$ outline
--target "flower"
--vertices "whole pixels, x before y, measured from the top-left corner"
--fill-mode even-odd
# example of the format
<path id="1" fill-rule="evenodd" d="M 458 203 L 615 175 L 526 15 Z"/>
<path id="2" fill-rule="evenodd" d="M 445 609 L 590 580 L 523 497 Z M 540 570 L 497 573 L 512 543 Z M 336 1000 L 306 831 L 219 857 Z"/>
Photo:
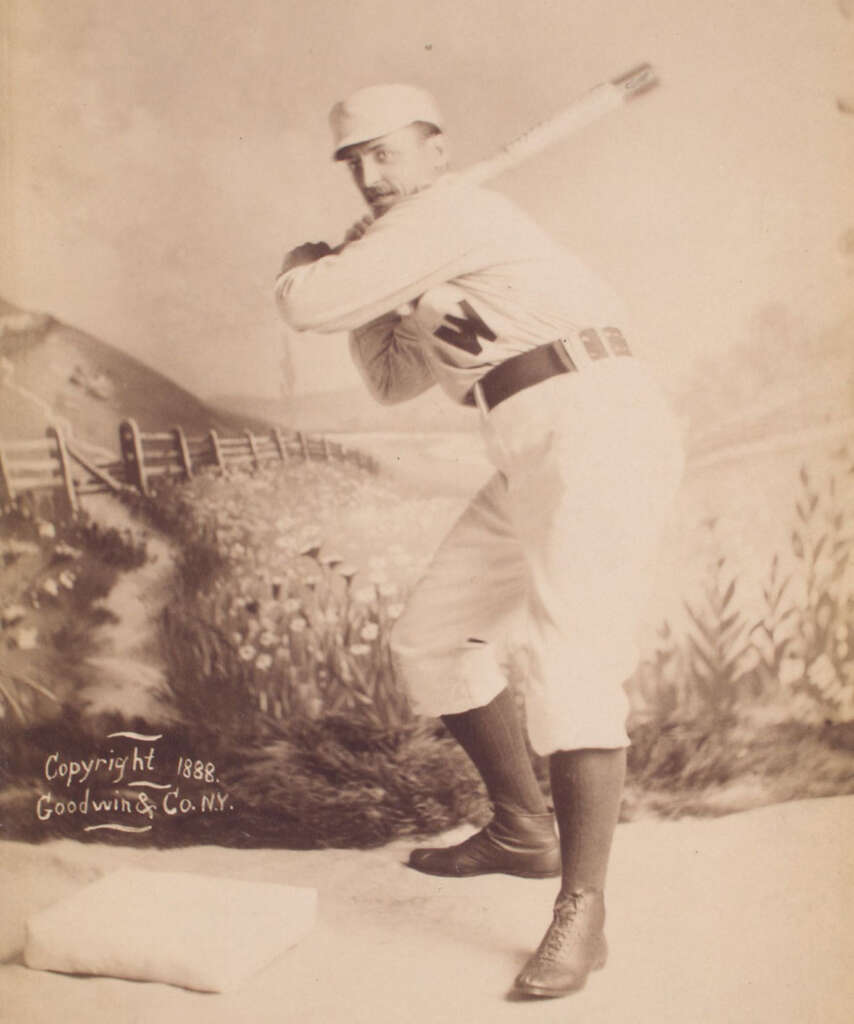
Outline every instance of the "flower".
<path id="1" fill-rule="evenodd" d="M 13 625 L 22 620 L 26 615 L 26 609 L 21 605 L 12 605 L 7 607 L 0 612 L 0 620 L 3 626 L 8 626 Z"/>
<path id="2" fill-rule="evenodd" d="M 284 611 L 288 614 L 292 615 L 299 611 L 301 607 L 301 602 L 295 598 L 288 598 L 283 605 Z"/>
<path id="3" fill-rule="evenodd" d="M 349 649 L 352 654 L 359 656 L 370 654 L 371 649 L 369 645 L 364 643 L 357 643 L 352 645 L 351 645 Z"/>
<path id="4" fill-rule="evenodd" d="M 402 613 L 405 607 L 400 603 L 389 604 L 386 610 L 387 616 L 391 619 L 397 619 Z"/>
<path id="5" fill-rule="evenodd" d="M 69 590 L 73 589 L 76 579 L 75 574 L 66 570 L 59 574 L 58 580 L 60 585 Z"/>
<path id="6" fill-rule="evenodd" d="M 277 636 L 271 631 L 265 630 L 260 635 L 257 642 L 260 646 L 265 648 L 273 646 L 277 641 Z"/>
<path id="7" fill-rule="evenodd" d="M 360 633 L 361 638 L 366 641 L 375 640 L 379 634 L 379 628 L 376 622 L 368 622 L 362 629 Z"/>
<path id="8" fill-rule="evenodd" d="M 41 539 L 53 539 L 56 535 L 56 530 L 54 524 L 50 522 L 40 522 L 38 528 L 38 534 Z"/>
<path id="9" fill-rule="evenodd" d="M 27 628 L 22 626 L 17 632 L 15 639 L 17 647 L 22 650 L 29 650 L 34 649 L 37 645 L 38 630 L 34 627 Z"/>
<path id="10" fill-rule="evenodd" d="M 261 671 L 266 671 L 271 667 L 273 660 L 271 656 L 266 653 L 261 653 L 255 661 L 255 667 Z"/>
<path id="11" fill-rule="evenodd" d="M 56 581 L 52 578 L 48 578 L 43 581 L 41 586 L 43 591 L 54 597 L 58 596 L 59 591 L 59 587 Z"/>
<path id="12" fill-rule="evenodd" d="M 242 661 L 248 662 L 252 661 L 256 655 L 256 649 L 250 644 L 245 644 L 239 648 L 238 655 Z"/>
<path id="13" fill-rule="evenodd" d="M 304 631 L 307 626 L 306 620 L 300 616 L 296 616 L 289 622 L 289 628 L 294 632 L 299 633 Z"/>
<path id="14" fill-rule="evenodd" d="M 810 682 L 822 692 L 833 691 L 838 683 L 839 679 L 834 666 L 827 654 L 821 654 L 810 666 L 807 674 Z"/>
<path id="15" fill-rule="evenodd" d="M 802 679 L 806 668 L 805 663 L 802 659 L 791 657 L 787 657 L 782 662 L 779 673 L 780 682 L 784 685 L 789 686 L 797 682 Z"/>
<path id="16" fill-rule="evenodd" d="M 336 573 L 346 579 L 350 579 L 358 573 L 358 569 L 354 564 L 343 562 L 334 567 Z"/>
<path id="17" fill-rule="evenodd" d="M 367 604 L 374 600 L 374 587 L 365 587 L 357 589 L 353 595 L 353 598 L 356 603 Z"/>

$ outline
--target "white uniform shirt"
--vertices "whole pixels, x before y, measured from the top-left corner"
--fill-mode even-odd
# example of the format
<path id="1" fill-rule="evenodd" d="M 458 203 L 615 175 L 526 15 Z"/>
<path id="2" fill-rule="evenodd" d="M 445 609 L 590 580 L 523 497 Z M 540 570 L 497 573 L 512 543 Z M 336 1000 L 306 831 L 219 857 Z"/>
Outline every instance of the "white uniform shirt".
<path id="1" fill-rule="evenodd" d="M 559 339 L 581 338 L 598 345 L 598 334 L 625 326 L 625 311 L 611 290 L 571 253 L 557 244 L 505 197 L 448 174 L 429 188 L 400 201 L 369 227 L 365 235 L 334 254 L 284 273 L 276 280 L 275 295 L 282 318 L 296 329 L 323 332 L 351 331 L 351 353 L 373 395 L 382 402 L 391 403 L 412 398 L 437 382 L 455 402 L 464 402 L 474 383 L 492 367 L 527 349 Z"/>

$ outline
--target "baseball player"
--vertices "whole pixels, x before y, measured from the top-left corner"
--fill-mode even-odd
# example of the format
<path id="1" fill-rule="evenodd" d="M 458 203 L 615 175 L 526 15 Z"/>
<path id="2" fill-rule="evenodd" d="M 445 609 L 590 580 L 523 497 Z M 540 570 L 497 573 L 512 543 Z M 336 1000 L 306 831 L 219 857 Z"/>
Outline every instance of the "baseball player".
<path id="1" fill-rule="evenodd" d="M 682 453 L 676 422 L 634 349 L 625 311 L 610 289 L 509 201 L 450 172 L 441 115 L 432 96 L 413 86 L 385 85 L 361 89 L 330 112 L 335 159 L 345 163 L 371 211 L 334 250 L 324 243 L 308 243 L 288 252 L 274 290 L 280 314 L 296 330 L 349 333 L 352 356 L 373 395 L 383 404 L 407 400 L 438 384 L 453 402 L 473 406 L 495 471 L 442 543 L 391 635 L 395 669 L 420 713 L 440 717 L 479 769 L 494 809 L 488 826 L 455 847 L 414 849 L 409 864 L 422 872 L 459 877 L 497 871 L 525 877 L 562 877 L 551 923 L 541 944 L 515 980 L 518 994 L 555 997 L 579 988 L 606 959 L 603 891 L 624 780 L 627 700 L 622 686 L 636 663 L 635 632 L 658 536 L 682 471 Z M 502 670 L 508 645 L 524 643 L 529 661 L 523 687 L 528 732 L 533 748 L 549 758 L 554 817 L 545 803 L 526 750 L 525 729 Z"/>

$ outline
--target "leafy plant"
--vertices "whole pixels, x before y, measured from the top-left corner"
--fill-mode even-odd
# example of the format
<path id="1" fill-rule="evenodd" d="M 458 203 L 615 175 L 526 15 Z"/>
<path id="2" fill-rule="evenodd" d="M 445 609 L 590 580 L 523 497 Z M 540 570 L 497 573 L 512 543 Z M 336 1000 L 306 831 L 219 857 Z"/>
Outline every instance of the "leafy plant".
<path id="1" fill-rule="evenodd" d="M 734 604 L 739 579 L 728 569 L 726 555 L 717 555 L 710 566 L 709 577 L 703 587 L 703 602 L 698 605 L 684 600 L 683 605 L 693 627 L 686 635 L 689 668 L 691 672 L 693 689 L 700 701 L 703 710 L 716 718 L 724 718 L 730 715 L 740 695 L 740 683 L 744 674 L 743 660 L 749 649 L 748 626 L 743 614 Z M 709 530 L 714 531 L 715 520 L 709 520 Z"/>

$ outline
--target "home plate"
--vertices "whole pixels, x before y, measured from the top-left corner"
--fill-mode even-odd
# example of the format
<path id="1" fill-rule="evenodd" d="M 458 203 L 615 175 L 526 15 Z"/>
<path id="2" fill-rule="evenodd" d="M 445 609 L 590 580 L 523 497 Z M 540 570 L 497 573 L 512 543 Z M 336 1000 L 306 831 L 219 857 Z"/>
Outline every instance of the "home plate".
<path id="1" fill-rule="evenodd" d="M 317 892 L 314 888 L 241 881 L 183 873 L 164 873 L 124 868 L 109 875 L 28 918 L 24 962 L 30 968 L 74 974 L 97 975 L 142 981 L 155 981 L 207 992 L 231 991 L 298 942 L 310 931 L 316 920 Z"/>

